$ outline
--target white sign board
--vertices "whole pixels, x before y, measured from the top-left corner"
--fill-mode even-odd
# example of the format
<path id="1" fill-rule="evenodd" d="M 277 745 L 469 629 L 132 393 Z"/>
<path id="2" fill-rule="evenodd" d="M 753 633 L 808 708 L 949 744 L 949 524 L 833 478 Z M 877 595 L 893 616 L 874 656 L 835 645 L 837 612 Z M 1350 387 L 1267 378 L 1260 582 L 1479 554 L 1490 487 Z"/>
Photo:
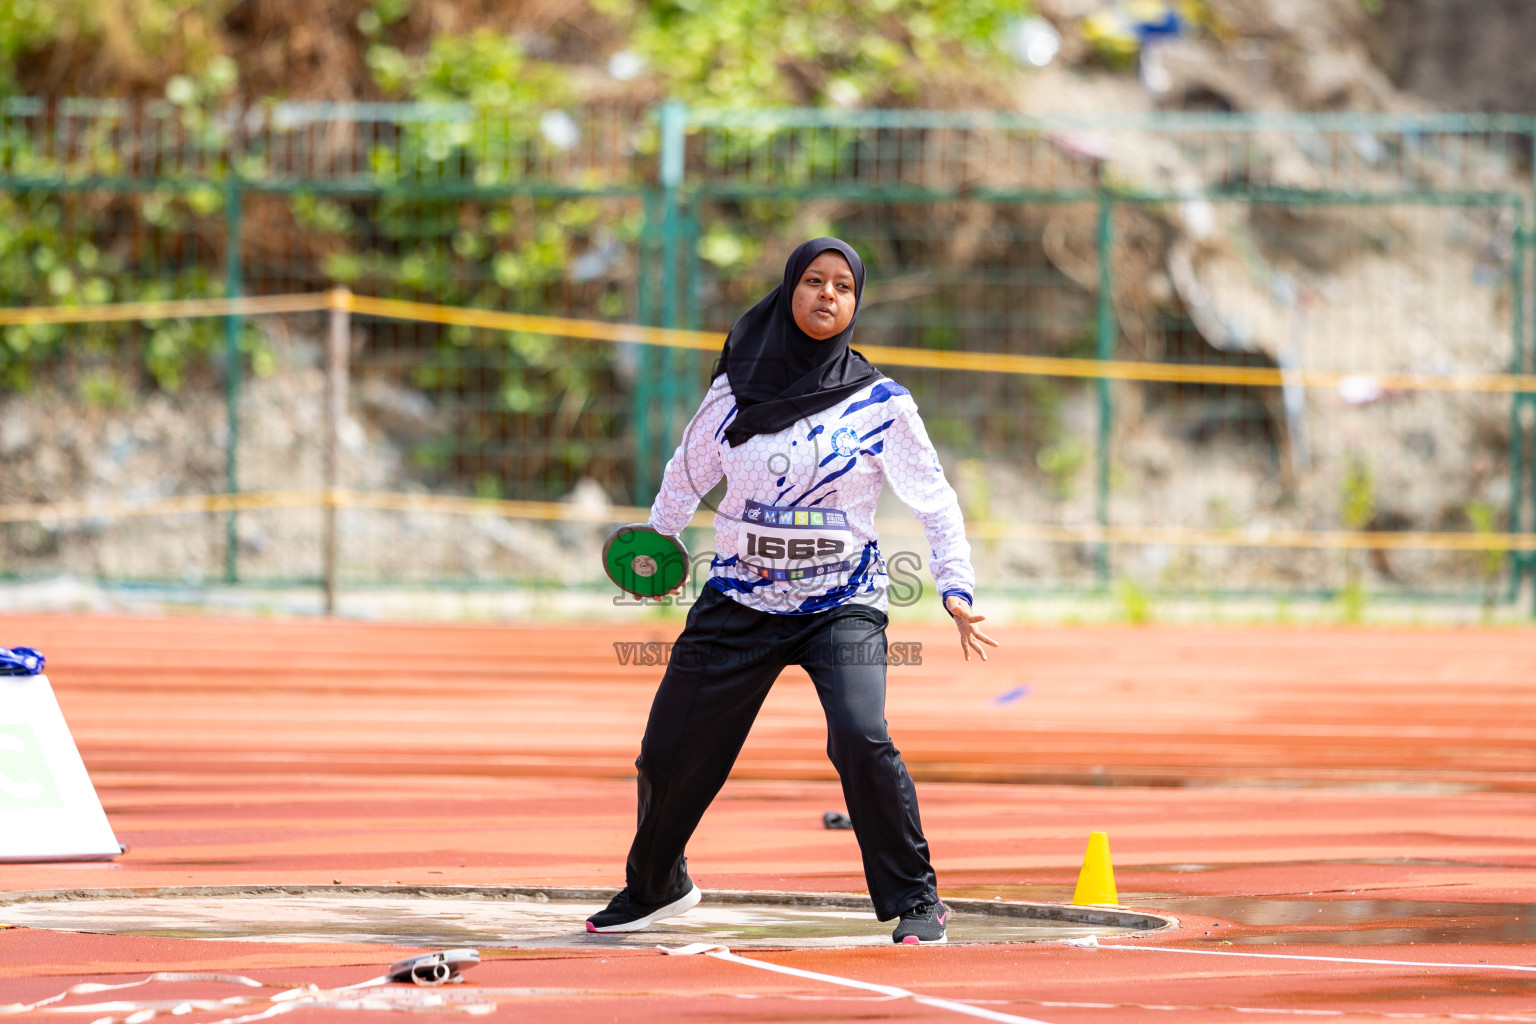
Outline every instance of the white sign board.
<path id="1" fill-rule="evenodd" d="M 83 860 L 105 860 L 117 857 L 123 848 L 117 843 L 46 676 L 0 676 L 0 862 Z"/>

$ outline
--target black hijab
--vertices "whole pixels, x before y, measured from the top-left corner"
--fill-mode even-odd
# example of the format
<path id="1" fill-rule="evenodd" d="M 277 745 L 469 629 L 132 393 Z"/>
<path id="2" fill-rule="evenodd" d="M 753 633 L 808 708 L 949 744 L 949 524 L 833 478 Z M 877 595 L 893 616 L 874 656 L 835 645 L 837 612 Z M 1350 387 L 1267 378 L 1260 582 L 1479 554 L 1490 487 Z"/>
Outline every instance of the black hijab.
<path id="1" fill-rule="evenodd" d="M 782 282 L 736 321 L 729 333 L 715 371 L 727 374 L 737 405 L 737 414 L 724 434 L 733 448 L 760 433 L 774 433 L 845 399 L 882 376 L 861 354 L 849 348 L 862 298 L 865 274 L 863 263 L 853 248 L 837 238 L 825 237 L 809 240 L 796 248 L 787 261 Z M 810 337 L 795 324 L 792 309 L 792 295 L 807 267 L 823 252 L 836 251 L 846 259 L 855 280 L 855 311 L 847 326 L 838 334 L 821 341 Z"/>

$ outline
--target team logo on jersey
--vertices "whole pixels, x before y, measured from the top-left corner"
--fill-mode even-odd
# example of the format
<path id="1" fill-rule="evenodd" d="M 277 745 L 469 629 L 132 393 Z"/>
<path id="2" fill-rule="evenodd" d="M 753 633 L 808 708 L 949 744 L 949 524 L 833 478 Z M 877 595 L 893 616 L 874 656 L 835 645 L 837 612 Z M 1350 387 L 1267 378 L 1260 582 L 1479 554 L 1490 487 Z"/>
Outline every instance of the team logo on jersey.
<path id="1" fill-rule="evenodd" d="M 836 454 L 844 457 L 851 456 L 857 449 L 858 437 L 855 431 L 849 427 L 842 427 L 833 433 L 830 439 L 830 445 Z"/>

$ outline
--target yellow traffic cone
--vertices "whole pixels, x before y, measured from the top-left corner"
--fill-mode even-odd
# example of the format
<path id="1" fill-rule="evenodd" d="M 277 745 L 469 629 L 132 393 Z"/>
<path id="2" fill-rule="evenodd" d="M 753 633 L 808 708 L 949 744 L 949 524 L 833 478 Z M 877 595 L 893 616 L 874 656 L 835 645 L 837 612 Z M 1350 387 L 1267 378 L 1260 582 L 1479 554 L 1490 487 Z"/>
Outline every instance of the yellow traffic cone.
<path id="1" fill-rule="evenodd" d="M 1107 838 L 1105 832 L 1091 832 L 1072 901 L 1072 905 L 1104 905 L 1119 906 Z"/>

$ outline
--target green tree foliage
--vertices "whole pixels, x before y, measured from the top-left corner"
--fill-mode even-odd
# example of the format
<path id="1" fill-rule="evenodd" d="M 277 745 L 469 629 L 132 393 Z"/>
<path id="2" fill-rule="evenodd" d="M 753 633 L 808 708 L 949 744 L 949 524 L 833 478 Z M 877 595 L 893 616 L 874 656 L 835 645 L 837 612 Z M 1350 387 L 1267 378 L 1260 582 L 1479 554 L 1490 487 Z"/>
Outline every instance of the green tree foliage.
<path id="1" fill-rule="evenodd" d="M 195 232 L 206 227 L 206 210 L 197 206 L 219 195 L 208 190 L 160 191 L 136 198 L 144 228 L 137 239 L 79 226 L 94 221 L 92 203 L 110 210 L 122 208 L 124 200 L 49 194 L 40 189 L 0 194 L 0 302 L 9 305 L 61 306 L 206 297 L 221 294 L 222 283 L 195 247 Z M 222 343 L 222 325 L 215 320 L 163 319 L 136 324 L 31 324 L 0 327 L 0 389 L 26 388 L 45 368 L 63 371 L 85 391 L 85 382 L 99 377 L 104 362 L 121 362 L 131 352 L 156 387 L 175 391 L 185 382 L 191 362 L 204 359 Z M 260 371 L 270 364 L 270 355 L 257 331 L 247 330 L 241 341 Z M 161 257 L 156 266 L 144 267 L 128 257 L 135 242 L 156 247 Z"/>
<path id="2" fill-rule="evenodd" d="M 439 0 L 345 0 L 282 8 L 292 35 L 325 36 L 329 52 L 348 47 L 368 76 L 346 81 L 354 97 L 459 106 L 468 116 L 405 118 L 368 154 L 379 197 L 294 193 L 245 208 L 245 251 L 279 253 L 300 233 L 305 243 L 289 257 L 296 276 L 389 296 L 512 310 L 635 318 L 640 204 L 517 194 L 432 197 L 389 192 L 396 181 L 445 180 L 490 191 L 538 175 L 585 143 L 584 92 L 617 44 L 639 60 L 639 95 L 670 95 L 695 105 L 941 105 L 973 102 L 980 92 L 946 89 L 958 81 L 992 82 L 1007 64 L 997 44 L 1005 23 L 1028 12 L 1022 0 L 592 0 L 561 17 L 604 44 L 586 52 L 534 43 L 547 28 L 521 30 L 516 9 Z M 214 155 L 193 182 L 173 179 L 139 193 L 0 192 L 0 305 L 50 305 L 219 295 L 222 291 L 226 182 L 242 173 L 261 174 L 260 157 L 226 145 L 248 109 L 257 122 L 281 98 L 338 97 L 299 75 L 280 82 L 281 97 L 254 96 L 247 80 L 262 80 L 254 35 L 243 37 L 236 0 L 0 0 L 0 97 L 25 89 L 167 100 L 189 145 Z M 541 418 L 571 433 L 570 465 L 586 457 L 575 435 L 592 397 L 615 392 L 613 351 L 510 334 L 452 328 L 414 333 L 413 384 L 443 394 L 489 388 L 500 421 L 479 424 L 487 436 L 505 436 L 509 417 Z M 14 328 L 0 334 L 0 378 L 13 387 L 92 345 L 124 366 L 130 350 L 152 384 L 173 389 L 220 350 L 223 327 L 217 320 L 134 325 Z M 732 226 L 715 222 L 699 241 L 698 258 L 728 275 L 753 265 L 767 239 L 793 215 L 779 204 L 746 204 L 732 210 Z M 90 366 L 77 375 L 96 394 L 117 396 L 116 378 Z M 641 118 L 624 144 L 644 153 L 655 147 L 655 125 Z M 14 168 L 30 157 L 24 141 L 0 140 Z M 798 155 L 805 171 L 838 156 L 822 147 Z M 246 346 L 260 367 L 264 353 L 253 329 Z M 287 223 L 271 218 L 272 206 L 286 206 Z M 49 78 L 42 67 L 75 69 Z"/>
<path id="3" fill-rule="evenodd" d="M 565 74 L 551 63 L 528 60 L 516 38 L 482 28 L 460 36 L 444 35 L 433 38 L 425 54 L 413 58 L 389 43 L 377 42 L 369 46 L 366 60 L 378 86 L 388 93 L 423 102 L 466 102 L 481 110 L 493 110 L 500 114 L 539 111 L 568 102 L 570 93 Z"/>
<path id="4" fill-rule="evenodd" d="M 229 172 L 216 161 L 209 168 L 210 180 L 185 181 L 169 175 L 147 192 L 127 193 L 24 187 L 0 191 L 0 305 L 60 306 L 209 297 L 223 294 L 223 282 L 211 243 L 221 235 L 225 195 L 215 181 Z M 223 345 L 223 324 L 207 319 L 167 319 L 137 323 L 9 326 L 0 331 L 0 387 L 25 388 L 46 368 L 88 396 L 103 394 L 98 382 L 108 377 L 121 385 L 131 353 L 152 384 L 167 391 L 182 387 L 191 366 Z M 8 10 L 10 28 L 20 24 L 18 11 L 62 34 L 57 18 L 81 14 L 68 34 L 126 32 L 118 20 L 131 9 L 146 22 L 114 45 L 131 53 L 153 44 L 171 46 L 174 20 L 199 5 L 191 0 L 130 0 L 127 7 L 109 5 L 92 14 L 70 0 L 23 0 Z M 230 59 L 216 54 L 201 64 L 197 76 L 173 74 L 164 86 L 175 120 L 195 145 L 218 151 L 226 131 L 213 116 L 236 84 L 236 67 Z M 13 127 L 0 138 L 0 152 L 11 170 L 44 177 L 75 173 L 42 138 Z M 83 156 L 95 168 L 121 169 L 120 145 L 109 131 L 111 115 L 77 121 Z M 259 372 L 269 366 L 272 358 L 259 333 L 247 328 L 240 340 Z M 55 41 L 55 36 L 41 30 L 32 40 Z M 0 46 L 17 47 L 16 39 L 0 37 Z"/>
<path id="5" fill-rule="evenodd" d="M 627 28 L 631 50 L 645 58 L 676 98 L 696 105 L 723 107 L 797 104 L 855 106 L 923 103 L 922 88 L 959 60 L 983 72 L 1003 66 L 997 39 L 1008 21 L 1027 13 L 1027 5 L 1016 0 L 595 0 L 595 6 Z"/>
<path id="6" fill-rule="evenodd" d="M 292 211 L 301 225 L 330 234 L 335 244 L 321 265 L 329 278 L 364 291 L 450 304 L 533 312 L 622 314 L 628 304 L 616 292 L 616 269 L 639 233 L 638 213 L 584 198 L 421 198 L 387 194 L 350 205 L 296 195 Z M 417 54 L 384 40 L 385 28 L 404 16 L 402 7 L 376 4 L 363 14 L 361 27 L 372 39 L 366 62 L 383 94 L 413 102 L 462 107 L 462 115 L 408 122 L 392 145 L 376 149 L 371 160 L 376 178 L 383 186 L 400 177 L 467 179 L 482 188 L 494 188 L 543 171 L 541 161 L 581 143 L 566 72 L 554 65 L 529 58 L 517 38 L 481 28 L 459 35 L 439 35 Z M 532 335 L 449 327 L 417 355 L 408 377 L 414 386 L 442 397 L 481 394 L 470 422 L 460 427 L 473 439 L 528 434 L 528 422 L 548 423 L 552 440 L 546 473 L 554 485 L 585 469 L 591 453 L 582 438 L 583 422 L 611 435 L 620 425 L 587 410 L 591 397 L 615 391 L 612 349 Z M 477 489 L 487 487 L 478 467 L 455 466 L 453 451 L 425 444 L 412 454 L 418 466 L 432 472 L 478 474 Z"/>
<path id="7" fill-rule="evenodd" d="M 179 74 L 199 75 L 229 47 L 218 27 L 234 0 L 5 0 L 0 3 L 0 95 L 14 94 L 19 88 L 18 71 L 25 62 L 40 63 L 45 66 L 36 76 L 46 88 L 69 94 L 87 93 L 117 95 L 127 92 L 158 91 L 171 76 Z"/>

